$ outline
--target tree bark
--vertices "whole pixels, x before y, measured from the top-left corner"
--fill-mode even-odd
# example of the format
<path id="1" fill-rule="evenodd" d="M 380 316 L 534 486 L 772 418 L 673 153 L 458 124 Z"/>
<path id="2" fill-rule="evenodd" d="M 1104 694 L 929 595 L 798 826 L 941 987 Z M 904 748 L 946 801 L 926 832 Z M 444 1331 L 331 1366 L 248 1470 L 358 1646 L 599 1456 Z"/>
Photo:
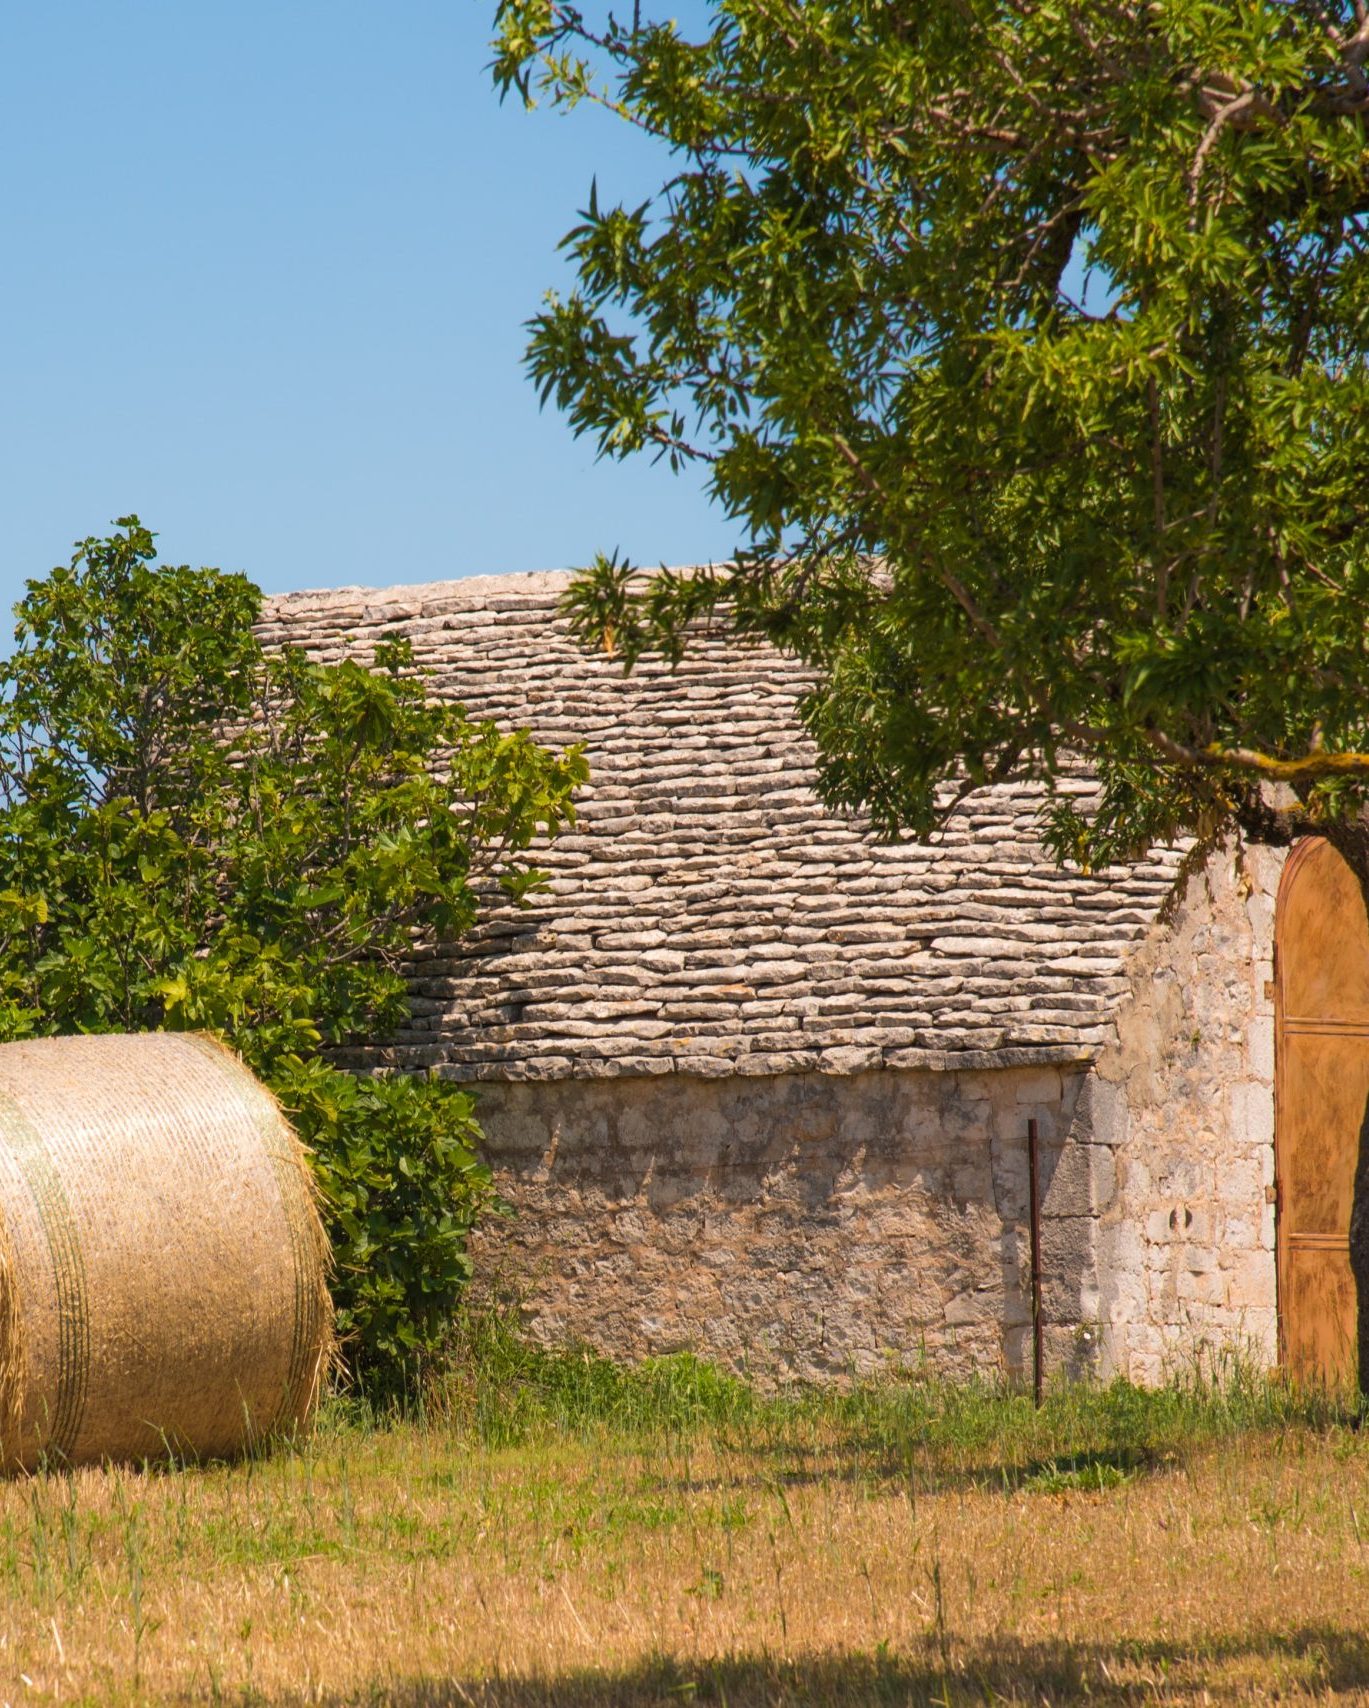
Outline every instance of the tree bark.
<path id="1" fill-rule="evenodd" d="M 1369 917 L 1369 812 L 1350 822 L 1329 825 L 1312 818 L 1297 804 L 1284 807 L 1273 805 L 1267 798 L 1254 797 L 1243 803 L 1238 816 L 1242 829 L 1251 841 L 1288 847 L 1308 836 L 1319 836 L 1331 843 L 1346 861 L 1358 881 Z M 1356 1320 L 1357 1381 L 1360 1394 L 1369 1399 L 1369 1104 L 1367 1100 L 1359 1135 L 1349 1232 L 1349 1262 L 1356 1289 Z"/>
<path id="2" fill-rule="evenodd" d="M 1355 1284 L 1357 1309 L 1357 1377 L 1360 1396 L 1369 1396 L 1369 1103 L 1367 1103 L 1360 1134 L 1349 1231 L 1349 1261 Z"/>
<path id="3" fill-rule="evenodd" d="M 1358 1388 L 1362 1397 L 1369 1397 L 1369 1103 L 1367 1099 L 1360 1131 L 1349 1232 L 1349 1260 L 1356 1291 Z M 1362 821 L 1350 829 L 1358 834 L 1332 839 L 1358 879 L 1369 916 L 1369 826 Z"/>

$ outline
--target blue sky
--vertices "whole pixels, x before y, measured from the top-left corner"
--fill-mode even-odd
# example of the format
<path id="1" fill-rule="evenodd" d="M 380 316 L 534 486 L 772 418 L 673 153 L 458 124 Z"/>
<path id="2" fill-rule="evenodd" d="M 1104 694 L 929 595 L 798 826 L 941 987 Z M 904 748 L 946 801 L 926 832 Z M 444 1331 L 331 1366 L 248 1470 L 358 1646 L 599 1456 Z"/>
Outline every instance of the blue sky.
<path id="1" fill-rule="evenodd" d="M 6 501 L 0 609 L 86 536 L 131 509 L 158 531 L 164 558 L 245 570 L 268 591 L 354 583 L 373 584 L 574 565 L 617 545 L 639 560 L 682 563 L 727 553 L 735 535 L 693 479 L 645 462 L 599 463 L 553 410 L 542 414 L 521 366 L 522 322 L 564 273 L 554 251 L 597 173 L 602 197 L 641 197 L 662 179 L 665 157 L 620 123 L 584 110 L 568 117 L 499 104 L 486 73 L 493 0 L 392 0 L 388 5 L 316 0 L 21 0 L 0 10 L 0 128 L 6 261 L 0 280 L 0 461 Z"/>

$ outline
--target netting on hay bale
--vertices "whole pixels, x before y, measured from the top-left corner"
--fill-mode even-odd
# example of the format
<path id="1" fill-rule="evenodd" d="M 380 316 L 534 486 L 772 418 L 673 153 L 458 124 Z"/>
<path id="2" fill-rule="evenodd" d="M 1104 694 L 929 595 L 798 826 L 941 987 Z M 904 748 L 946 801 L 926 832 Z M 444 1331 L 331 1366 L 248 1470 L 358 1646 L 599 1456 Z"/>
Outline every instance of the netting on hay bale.
<path id="1" fill-rule="evenodd" d="M 0 1045 L 0 1465 L 7 1470 L 114 1459 L 234 1455 L 268 1435 L 309 1421 L 331 1356 L 332 1318 L 326 1283 L 327 1247 L 304 1151 L 269 1093 L 234 1056 L 207 1038 L 183 1033 L 46 1039 Z"/>

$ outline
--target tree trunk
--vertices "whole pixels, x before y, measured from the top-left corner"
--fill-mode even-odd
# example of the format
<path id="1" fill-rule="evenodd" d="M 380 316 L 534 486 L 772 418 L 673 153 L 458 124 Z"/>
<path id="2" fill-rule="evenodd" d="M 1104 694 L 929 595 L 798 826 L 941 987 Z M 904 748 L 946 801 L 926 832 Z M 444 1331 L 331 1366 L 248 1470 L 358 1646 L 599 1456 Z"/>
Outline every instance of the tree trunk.
<path id="1" fill-rule="evenodd" d="M 1356 1289 L 1357 1349 L 1357 1378 L 1360 1395 L 1369 1397 L 1369 1104 L 1367 1100 L 1359 1136 L 1349 1232 L 1349 1262 Z M 1369 914 L 1369 820 L 1362 818 L 1350 825 L 1324 829 L 1320 832 L 1335 846 L 1356 876 Z"/>
<path id="2" fill-rule="evenodd" d="M 1327 824 L 1311 817 L 1299 804 L 1276 806 L 1267 795 L 1249 797 L 1238 813 L 1239 822 L 1249 841 L 1287 847 L 1307 837 L 1318 836 L 1330 842 L 1356 875 L 1369 917 L 1369 808 L 1357 819 L 1341 824 Z M 1369 1105 L 1367 1101 L 1359 1135 L 1349 1232 L 1349 1263 L 1356 1290 L 1356 1342 L 1358 1387 L 1361 1395 L 1369 1399 Z"/>
<path id="3" fill-rule="evenodd" d="M 1357 1320 L 1357 1364 L 1358 1384 L 1361 1395 L 1369 1396 L 1369 1104 L 1367 1104 L 1360 1135 L 1349 1231 L 1349 1259 L 1356 1290 Z"/>

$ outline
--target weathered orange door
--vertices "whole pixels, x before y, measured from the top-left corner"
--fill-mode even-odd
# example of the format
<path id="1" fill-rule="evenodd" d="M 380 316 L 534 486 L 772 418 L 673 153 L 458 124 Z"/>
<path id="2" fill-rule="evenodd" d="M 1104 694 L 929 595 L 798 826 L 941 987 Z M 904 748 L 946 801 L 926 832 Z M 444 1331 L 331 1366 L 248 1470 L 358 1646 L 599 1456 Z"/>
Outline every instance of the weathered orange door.
<path id="1" fill-rule="evenodd" d="M 1276 919 L 1276 1103 L 1277 1253 L 1281 1352 L 1284 1365 L 1294 1376 L 1337 1384 L 1355 1379 L 1356 1293 L 1350 1268 L 1348 1236 L 1354 1176 L 1369 1096 L 1369 922 L 1364 893 L 1352 869 L 1328 842 L 1315 838 L 1300 843 L 1288 860 L 1280 890 Z"/>

